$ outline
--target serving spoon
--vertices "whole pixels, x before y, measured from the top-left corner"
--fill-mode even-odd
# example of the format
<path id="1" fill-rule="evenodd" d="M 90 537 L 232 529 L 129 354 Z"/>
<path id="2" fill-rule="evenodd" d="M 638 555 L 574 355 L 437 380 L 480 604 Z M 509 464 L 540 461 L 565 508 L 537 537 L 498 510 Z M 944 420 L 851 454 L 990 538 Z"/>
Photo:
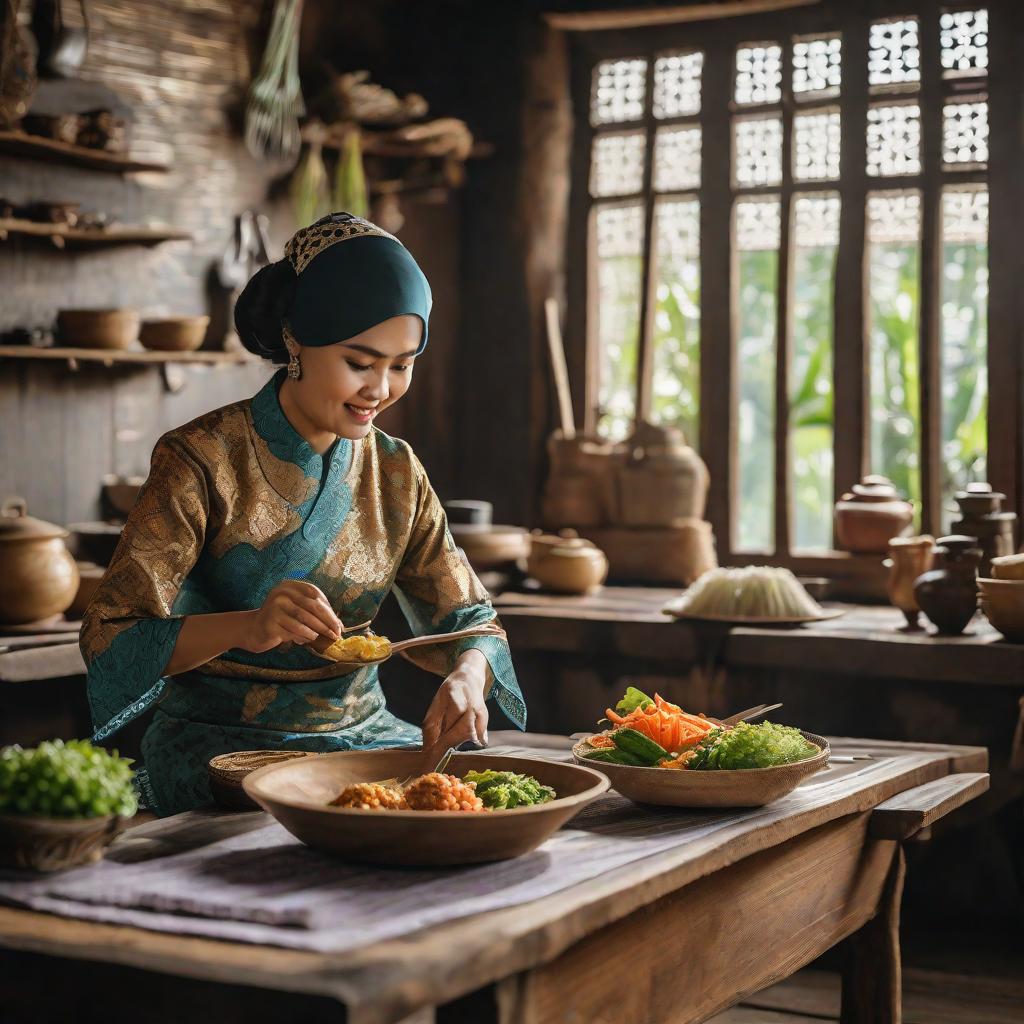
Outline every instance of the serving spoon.
<path id="1" fill-rule="evenodd" d="M 352 661 L 337 660 L 324 653 L 336 641 L 322 634 L 308 645 L 310 649 L 325 661 L 343 666 L 355 668 L 378 664 L 397 654 L 419 646 L 424 646 L 456 640 L 469 637 L 486 636 L 507 637 L 504 629 L 492 622 L 440 634 L 429 634 L 389 643 L 388 653 L 376 659 Z M 342 631 L 345 633 L 353 633 L 370 624 L 366 623 L 361 627 L 351 627 Z"/>

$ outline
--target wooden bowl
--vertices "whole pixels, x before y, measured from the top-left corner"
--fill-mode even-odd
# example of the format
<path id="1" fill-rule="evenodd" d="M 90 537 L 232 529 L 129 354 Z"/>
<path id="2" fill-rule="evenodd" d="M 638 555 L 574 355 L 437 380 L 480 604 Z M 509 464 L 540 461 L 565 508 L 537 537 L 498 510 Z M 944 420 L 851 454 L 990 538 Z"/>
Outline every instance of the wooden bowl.
<path id="1" fill-rule="evenodd" d="M 180 316 L 169 318 L 143 321 L 138 338 L 146 349 L 161 351 L 194 351 L 203 344 L 210 316 Z"/>
<path id="2" fill-rule="evenodd" d="M 992 625 L 1008 640 L 1015 642 L 1024 642 L 1024 580 L 979 578 L 978 582 L 981 598 L 981 609 Z"/>
<path id="3" fill-rule="evenodd" d="M 820 748 L 819 753 L 805 760 L 770 768 L 735 770 L 683 770 L 626 766 L 590 761 L 581 754 L 587 747 L 585 740 L 573 746 L 573 756 L 578 764 L 590 765 L 608 776 L 614 789 L 637 804 L 693 808 L 753 807 L 763 806 L 791 792 L 805 779 L 828 766 L 830 749 L 826 738 L 802 731 L 803 736 Z"/>
<path id="4" fill-rule="evenodd" d="M 422 767 L 422 752 L 417 749 L 338 752 L 266 767 L 244 778 L 245 792 L 300 840 L 310 846 L 349 860 L 372 864 L 430 866 L 481 863 L 510 859 L 534 850 L 570 818 L 609 788 L 607 777 L 589 766 L 580 767 L 537 759 L 476 753 L 454 754 L 447 772 L 461 777 L 468 770 L 504 770 L 531 775 L 555 789 L 558 798 L 545 804 L 490 812 L 367 811 L 326 806 L 347 784 L 406 776 Z"/>
<path id="5" fill-rule="evenodd" d="M 214 757 L 208 763 L 208 775 L 211 791 L 216 804 L 229 811 L 259 810 L 259 806 L 243 790 L 243 781 L 251 773 L 266 766 L 306 757 L 318 756 L 312 752 L 299 750 L 249 750 L 225 753 Z"/>
<path id="6" fill-rule="evenodd" d="M 60 310 L 57 316 L 57 324 L 61 342 L 70 347 L 120 350 L 128 348 L 139 335 L 140 319 L 138 313 L 130 309 L 103 309 L 97 310 Z"/>
<path id="7" fill-rule="evenodd" d="M 80 819 L 61 819 L 30 815 L 0 815 L 0 865 L 43 872 L 54 872 L 95 862 L 101 859 L 105 850 L 122 830 L 127 819 L 117 815 Z"/>
<path id="8" fill-rule="evenodd" d="M 1024 554 L 1013 554 L 1009 555 L 998 556 L 991 559 L 992 573 L 995 578 L 1001 581 L 1024 581 Z"/>
<path id="9" fill-rule="evenodd" d="M 473 568 L 478 571 L 492 569 L 517 562 L 521 558 L 526 558 L 530 549 L 530 536 L 525 529 L 513 526 L 499 525 L 455 524 L 450 528 L 456 544 L 461 547 Z"/>

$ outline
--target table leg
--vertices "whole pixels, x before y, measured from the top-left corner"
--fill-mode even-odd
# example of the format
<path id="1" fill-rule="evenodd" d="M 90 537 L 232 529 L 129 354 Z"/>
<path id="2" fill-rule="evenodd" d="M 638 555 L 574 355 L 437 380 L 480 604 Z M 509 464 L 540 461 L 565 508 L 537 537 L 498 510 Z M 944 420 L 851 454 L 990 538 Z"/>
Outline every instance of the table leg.
<path id="1" fill-rule="evenodd" d="M 905 876 L 905 853 L 900 845 L 893 860 L 876 916 L 845 940 L 846 961 L 843 967 L 840 1024 L 901 1024 L 902 1017 L 901 966 L 899 935 L 900 904 Z"/>

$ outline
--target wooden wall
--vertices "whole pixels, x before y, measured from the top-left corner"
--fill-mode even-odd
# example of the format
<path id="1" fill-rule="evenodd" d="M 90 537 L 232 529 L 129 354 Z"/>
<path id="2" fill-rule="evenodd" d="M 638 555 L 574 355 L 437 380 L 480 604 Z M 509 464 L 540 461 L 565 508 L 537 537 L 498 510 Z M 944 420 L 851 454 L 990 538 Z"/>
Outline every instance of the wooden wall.
<path id="1" fill-rule="evenodd" d="M 0 195 L 19 203 L 30 199 L 77 201 L 87 208 L 107 211 L 125 223 L 163 222 L 192 232 L 195 242 L 171 242 L 152 249 L 136 247 L 60 252 L 47 243 L 10 240 L 0 245 L 0 279 L 4 284 L 0 331 L 22 326 L 52 326 L 58 308 L 129 306 L 148 316 L 212 311 L 224 325 L 231 309 L 210 285 L 210 272 L 230 239 L 237 213 L 252 206 L 271 212 L 273 241 L 279 247 L 294 229 L 279 168 L 252 159 L 241 142 L 241 110 L 254 61 L 262 50 L 270 5 L 257 0 L 90 0 L 90 52 L 78 80 L 56 86 L 87 103 L 108 103 L 111 89 L 133 118 L 132 153 L 171 162 L 171 173 L 124 176 L 0 156 Z M 63 363 L 0 362 L 0 495 L 24 495 L 33 514 L 51 521 L 74 522 L 98 517 L 100 479 L 105 473 L 145 474 L 153 444 L 162 432 L 216 406 L 252 394 L 267 377 L 269 366 L 188 369 L 183 390 L 169 393 L 158 369 L 85 366 L 74 373 Z M 445 205 L 406 204 L 403 236 L 432 281 L 436 301 L 429 355 L 418 368 L 414 393 L 380 421 L 383 429 L 411 438 L 441 491 L 448 490 L 455 466 L 449 367 L 458 332 L 459 208 L 457 197 Z M 304 63 L 315 64 L 322 55 L 324 21 L 340 32 L 332 58 L 337 67 L 348 68 L 386 42 L 373 3 L 347 14 L 324 0 L 308 3 L 304 34 Z"/>

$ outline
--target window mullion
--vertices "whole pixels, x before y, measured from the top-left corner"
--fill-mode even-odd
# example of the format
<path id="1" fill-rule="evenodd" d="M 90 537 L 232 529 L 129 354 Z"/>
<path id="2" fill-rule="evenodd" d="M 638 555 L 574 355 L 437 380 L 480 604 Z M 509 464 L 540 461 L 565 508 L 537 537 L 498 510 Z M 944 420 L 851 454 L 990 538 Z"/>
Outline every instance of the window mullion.
<path id="1" fill-rule="evenodd" d="M 940 230 L 943 144 L 941 59 L 939 35 L 939 3 L 931 0 L 920 11 L 919 34 L 921 77 L 921 142 L 922 176 L 919 348 L 919 386 L 922 532 L 937 534 L 942 530 L 940 291 L 942 267 Z"/>
<path id="2" fill-rule="evenodd" d="M 789 324 L 791 288 L 792 248 L 791 242 L 793 105 L 791 84 L 792 78 L 792 39 L 782 40 L 782 93 L 784 100 L 782 111 L 782 186 L 780 200 L 780 228 L 776 312 L 775 432 L 774 544 L 776 554 L 788 554 L 791 545 L 790 520 L 789 437 L 789 383 L 790 349 Z"/>
<path id="3" fill-rule="evenodd" d="M 653 113 L 654 73 L 656 55 L 652 54 L 648 59 L 644 109 L 645 141 L 645 156 L 643 182 L 644 212 L 644 230 L 642 244 L 643 258 L 640 297 L 640 324 L 638 344 L 636 423 L 649 421 L 651 413 L 653 378 L 653 322 L 656 306 L 654 291 L 657 286 L 656 271 L 651 267 L 655 260 L 653 183 L 656 125 Z"/>
<path id="4" fill-rule="evenodd" d="M 835 276 L 833 382 L 834 408 L 834 495 L 837 500 L 851 484 L 859 480 L 865 471 L 867 443 L 867 389 L 869 385 L 866 336 L 865 228 L 867 183 L 866 166 L 866 132 L 868 97 L 868 22 L 864 13 L 859 12 L 844 19 L 842 51 L 840 191 L 841 195 L 840 232 Z"/>
<path id="5" fill-rule="evenodd" d="M 731 554 L 735 483 L 733 451 L 735 431 L 734 325 L 734 296 L 732 286 L 731 170 L 732 156 L 730 104 L 733 62 L 731 45 L 716 44 L 705 56 L 700 121 L 702 129 L 702 179 L 700 212 L 701 346 L 700 369 L 700 452 L 711 473 L 706 516 L 712 524 L 722 558 Z"/>

